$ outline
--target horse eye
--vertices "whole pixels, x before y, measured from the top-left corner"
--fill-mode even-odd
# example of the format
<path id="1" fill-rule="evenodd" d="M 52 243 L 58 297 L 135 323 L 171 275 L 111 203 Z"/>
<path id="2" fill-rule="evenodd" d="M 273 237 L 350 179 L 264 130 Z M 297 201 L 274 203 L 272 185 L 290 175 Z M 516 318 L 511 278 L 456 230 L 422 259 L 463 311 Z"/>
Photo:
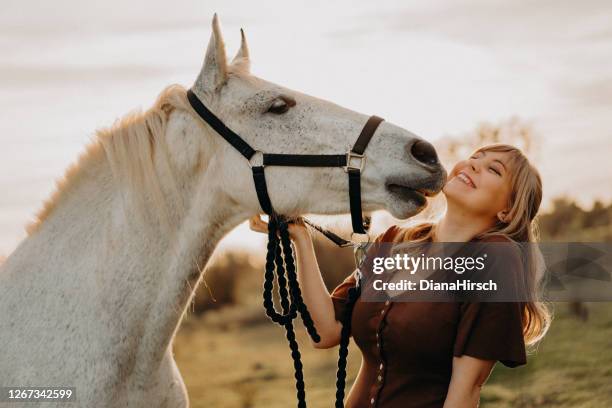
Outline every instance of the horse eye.
<path id="1" fill-rule="evenodd" d="M 285 101 L 281 99 L 276 99 L 269 107 L 267 112 L 277 114 L 282 114 L 287 112 L 289 108 L 289 107 Z"/>
<path id="2" fill-rule="evenodd" d="M 287 97 L 277 97 L 273 102 L 268 109 L 267 112 L 280 115 L 285 113 L 292 107 L 296 104 L 295 100 L 291 99 Z"/>

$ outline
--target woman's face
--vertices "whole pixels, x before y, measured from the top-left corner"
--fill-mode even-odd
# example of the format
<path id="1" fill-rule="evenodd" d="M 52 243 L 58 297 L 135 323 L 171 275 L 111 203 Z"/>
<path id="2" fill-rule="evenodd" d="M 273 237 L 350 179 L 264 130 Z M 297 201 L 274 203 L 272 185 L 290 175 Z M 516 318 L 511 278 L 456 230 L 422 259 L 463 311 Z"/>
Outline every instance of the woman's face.
<path id="1" fill-rule="evenodd" d="M 501 215 L 503 217 L 507 209 L 511 191 L 511 170 L 509 162 L 510 154 L 506 152 L 482 151 L 476 153 L 468 159 L 460 161 L 453 167 L 443 191 L 449 203 L 467 212 L 493 220 Z"/>

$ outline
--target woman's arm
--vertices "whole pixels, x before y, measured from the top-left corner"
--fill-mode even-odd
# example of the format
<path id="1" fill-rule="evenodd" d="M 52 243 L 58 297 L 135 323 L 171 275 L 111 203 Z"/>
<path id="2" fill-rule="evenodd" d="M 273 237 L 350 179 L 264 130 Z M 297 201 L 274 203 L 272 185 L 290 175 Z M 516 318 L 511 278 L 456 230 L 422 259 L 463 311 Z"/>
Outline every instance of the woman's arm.
<path id="1" fill-rule="evenodd" d="M 296 251 L 296 272 L 303 299 L 312 318 L 317 331 L 321 338 L 318 343 L 311 341 L 315 348 L 329 348 L 338 345 L 340 341 L 341 323 L 335 320 L 334 306 L 329 293 L 322 278 L 317 261 L 311 236 L 304 224 L 292 223 L 289 227 L 289 232 Z M 267 224 L 257 216 L 250 219 L 250 228 L 259 232 L 267 232 Z"/>
<path id="2" fill-rule="evenodd" d="M 488 360 L 484 360 L 464 355 L 460 357 L 453 357 L 452 375 L 445 403 L 443 408 L 471 408 L 478 407 L 479 403 L 481 388 L 489 376 L 496 361 Z"/>
<path id="3" fill-rule="evenodd" d="M 305 227 L 301 227 L 295 234 L 294 243 L 296 251 L 297 273 L 298 281 L 300 285 L 304 301 L 307 306 L 321 339 L 319 343 L 312 342 L 313 346 L 317 348 L 328 348 L 333 347 L 339 344 L 342 325 L 335 318 L 334 307 L 329 293 L 325 285 L 320 272 L 312 240 L 309 233 Z"/>

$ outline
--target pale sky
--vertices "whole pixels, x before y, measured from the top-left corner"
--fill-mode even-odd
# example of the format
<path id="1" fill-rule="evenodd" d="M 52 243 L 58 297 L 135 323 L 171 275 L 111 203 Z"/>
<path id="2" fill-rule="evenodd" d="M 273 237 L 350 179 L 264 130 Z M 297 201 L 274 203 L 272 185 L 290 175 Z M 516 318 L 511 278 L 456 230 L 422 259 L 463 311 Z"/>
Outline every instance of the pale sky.
<path id="1" fill-rule="evenodd" d="M 233 56 L 239 43 L 239 27 L 245 28 L 252 56 L 252 70 L 255 75 L 365 113 L 379 115 L 434 142 L 442 136 L 466 134 L 482 121 L 500 121 L 516 115 L 531 122 L 544 144 L 536 163 L 544 178 L 545 200 L 566 193 L 589 205 L 594 198 L 612 199 L 612 166 L 608 158 L 612 149 L 612 6 L 609 2 L 439 1 L 291 1 L 128 1 L 108 0 L 104 2 L 4 0 L 0 6 L 0 164 L 0 255 L 8 255 L 25 235 L 23 227 L 54 188 L 54 182 L 83 149 L 97 128 L 104 127 L 134 108 L 150 106 L 159 92 L 171 82 L 190 86 L 197 75 L 210 34 L 210 21 L 215 10 L 220 16 L 228 51 Z M 227 239 L 228 243 L 261 242 L 242 225 Z"/>

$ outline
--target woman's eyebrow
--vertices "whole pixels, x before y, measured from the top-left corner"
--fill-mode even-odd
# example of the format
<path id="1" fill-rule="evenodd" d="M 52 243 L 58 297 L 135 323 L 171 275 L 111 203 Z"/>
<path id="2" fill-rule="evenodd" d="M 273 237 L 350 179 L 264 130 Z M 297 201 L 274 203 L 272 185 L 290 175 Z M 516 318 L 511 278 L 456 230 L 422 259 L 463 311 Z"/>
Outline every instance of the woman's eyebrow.
<path id="1" fill-rule="evenodd" d="M 502 161 L 498 159 L 494 159 L 493 161 L 498 162 L 503 166 L 504 170 L 507 170 L 505 165 Z"/>
<path id="2" fill-rule="evenodd" d="M 506 170 L 507 172 L 507 169 L 505 165 L 502 161 L 498 159 L 494 159 L 493 161 L 498 162 L 501 164 L 505 171 Z M 486 156 L 486 152 L 485 151 L 481 151 L 478 153 L 482 153 L 483 157 Z"/>

